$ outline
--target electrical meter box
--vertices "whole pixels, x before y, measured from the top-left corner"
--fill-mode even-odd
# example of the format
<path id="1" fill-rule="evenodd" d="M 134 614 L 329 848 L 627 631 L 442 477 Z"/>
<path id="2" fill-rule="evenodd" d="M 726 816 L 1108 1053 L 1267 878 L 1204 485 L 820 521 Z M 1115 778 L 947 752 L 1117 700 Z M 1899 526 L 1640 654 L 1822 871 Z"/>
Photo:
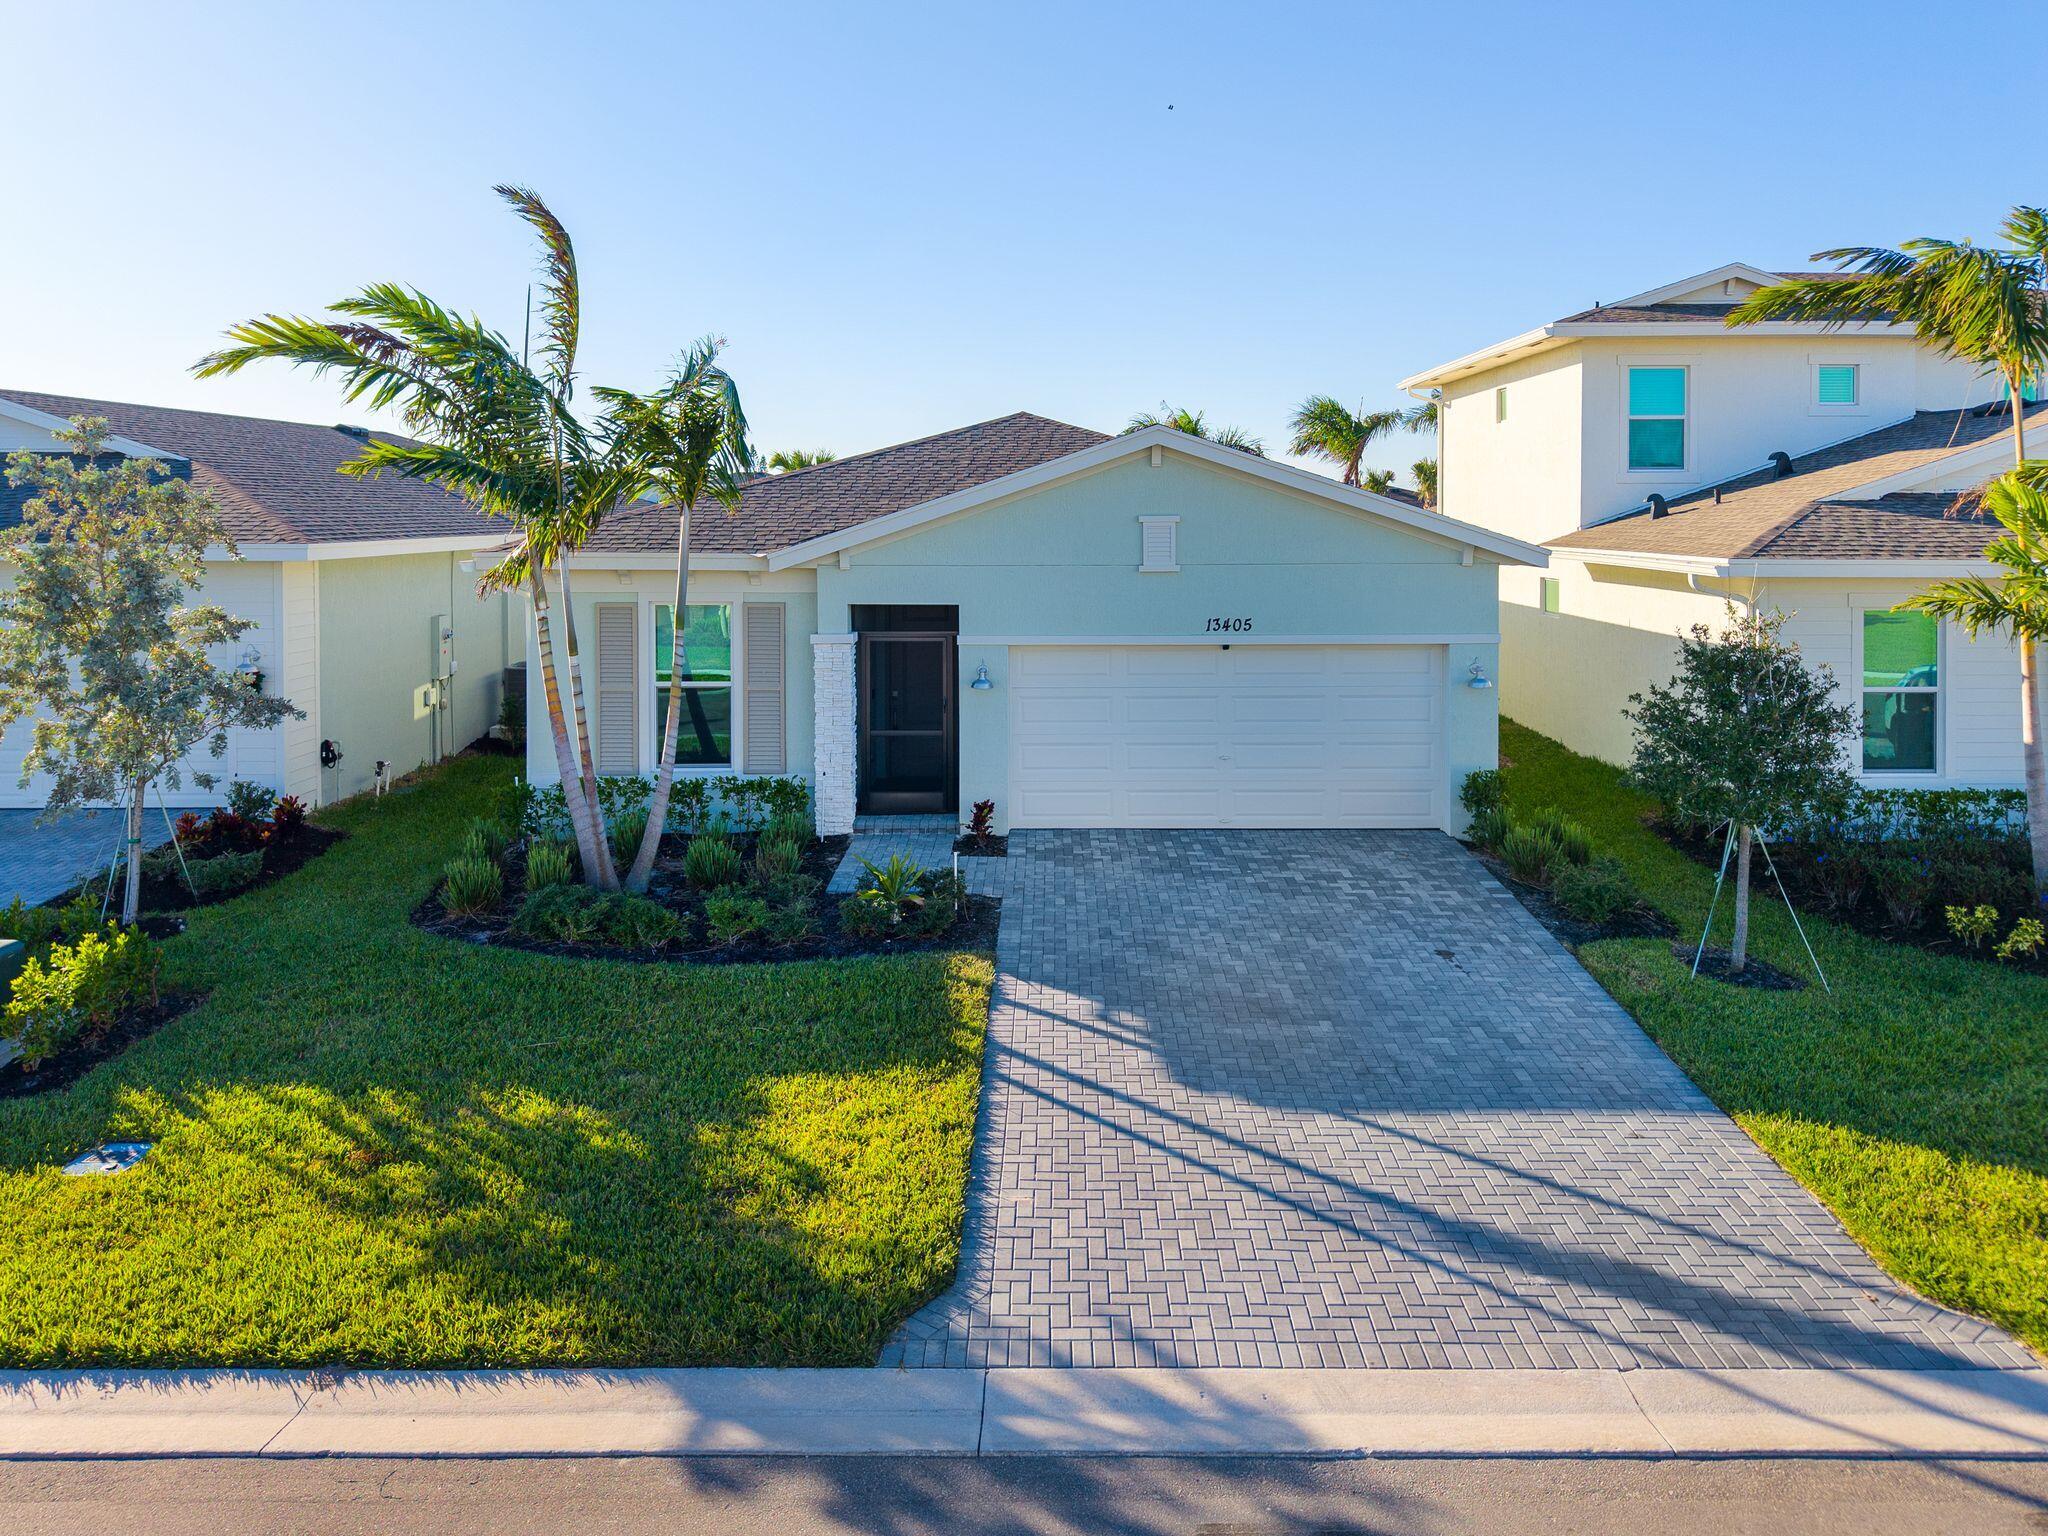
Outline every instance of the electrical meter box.
<path id="1" fill-rule="evenodd" d="M 434 657 L 433 676 L 437 679 L 446 678 L 453 675 L 456 669 L 454 654 L 454 632 L 447 614 L 436 614 L 431 620 Z"/>

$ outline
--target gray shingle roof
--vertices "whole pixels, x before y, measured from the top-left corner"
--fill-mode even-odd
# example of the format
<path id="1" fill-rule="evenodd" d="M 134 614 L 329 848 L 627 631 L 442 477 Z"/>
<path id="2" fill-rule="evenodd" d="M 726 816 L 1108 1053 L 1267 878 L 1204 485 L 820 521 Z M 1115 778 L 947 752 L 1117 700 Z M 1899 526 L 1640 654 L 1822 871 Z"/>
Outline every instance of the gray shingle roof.
<path id="1" fill-rule="evenodd" d="M 1604 324 L 1721 321 L 1735 308 L 1739 299 L 1706 302 L 1664 302 L 1640 305 L 1598 305 L 1557 320 L 1554 324 Z M 1833 272 L 1780 272 L 1773 275 L 1782 280 L 1836 279 L 1845 280 L 1856 274 Z"/>
<path id="2" fill-rule="evenodd" d="M 1858 502 L 1842 500 L 1843 494 L 1890 475 L 1931 466 L 1948 456 L 2010 433 L 2010 417 L 2003 413 L 1930 411 L 1792 460 L 1788 477 L 1768 468 L 1670 498 L 1668 516 L 1654 519 L 1646 510 L 1549 540 L 1547 547 L 1731 559 L 1796 557 L 1810 559 L 1907 558 L 1974 558 L 1998 532 L 1997 525 L 1972 513 L 1957 519 L 1941 515 L 1958 500 L 1954 495 L 1914 493 Z M 2027 413 L 2028 426 L 2048 420 L 2048 404 Z"/>
<path id="3" fill-rule="evenodd" d="M 336 469 L 360 452 L 362 440 L 338 428 L 0 388 L 0 397 L 68 420 L 80 416 L 104 417 L 115 433 L 191 460 L 191 482 L 212 494 L 229 535 L 239 543 L 321 543 L 410 538 L 477 537 L 481 545 L 503 538 L 509 525 L 476 512 L 465 501 L 424 483 L 388 475 L 368 480 L 343 477 Z M 0 527 L 18 523 L 23 496 L 0 478 Z"/>
<path id="4" fill-rule="evenodd" d="M 785 474 L 757 477 L 745 482 L 738 511 L 729 516 L 715 506 L 699 507 L 692 527 L 692 549 L 701 552 L 758 553 L 781 549 L 1077 452 L 1106 440 L 1105 434 L 1026 413 L 1015 414 Z M 608 515 L 585 547 L 590 553 L 674 551 L 678 526 L 672 507 L 637 501 Z"/>

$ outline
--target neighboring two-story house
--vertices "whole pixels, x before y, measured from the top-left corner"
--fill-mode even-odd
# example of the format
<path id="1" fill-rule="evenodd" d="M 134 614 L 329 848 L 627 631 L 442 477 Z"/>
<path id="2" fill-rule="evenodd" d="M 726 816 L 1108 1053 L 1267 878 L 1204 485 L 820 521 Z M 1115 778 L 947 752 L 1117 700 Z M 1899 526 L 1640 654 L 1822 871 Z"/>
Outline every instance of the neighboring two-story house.
<path id="1" fill-rule="evenodd" d="M 2012 420 L 1997 377 L 1935 353 L 1905 324 L 1866 324 L 1833 331 L 1805 322 L 1726 327 L 1731 307 L 1781 275 L 1737 264 L 1571 315 L 1402 381 L 1411 394 L 1440 394 L 1440 508 L 1447 516 L 1548 546 L 1550 567 L 1502 569 L 1501 712 L 1595 756 L 1626 762 L 1633 740 L 1621 712 L 1630 694 L 1672 675 L 1680 631 L 1699 622 L 1720 628 L 1730 601 L 1786 612 L 1786 632 L 1810 661 L 1827 664 L 1863 722 L 1851 761 L 1866 784 L 1891 786 L 2010 785 L 2021 782 L 2019 668 L 2013 644 L 1980 638 L 1894 606 L 1934 578 L 1994 570 L 1982 553 L 1999 530 L 1968 494 L 2013 465 Z"/>

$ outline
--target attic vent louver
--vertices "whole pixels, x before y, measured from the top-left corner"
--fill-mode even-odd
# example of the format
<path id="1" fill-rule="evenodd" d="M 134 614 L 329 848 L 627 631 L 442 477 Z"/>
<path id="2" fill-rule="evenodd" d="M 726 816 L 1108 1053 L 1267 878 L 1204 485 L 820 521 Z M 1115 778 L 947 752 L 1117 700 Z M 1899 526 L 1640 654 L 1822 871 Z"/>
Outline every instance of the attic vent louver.
<path id="1" fill-rule="evenodd" d="M 370 436 L 369 428 L 347 424 L 336 424 L 334 430 L 359 440 L 367 441 Z"/>

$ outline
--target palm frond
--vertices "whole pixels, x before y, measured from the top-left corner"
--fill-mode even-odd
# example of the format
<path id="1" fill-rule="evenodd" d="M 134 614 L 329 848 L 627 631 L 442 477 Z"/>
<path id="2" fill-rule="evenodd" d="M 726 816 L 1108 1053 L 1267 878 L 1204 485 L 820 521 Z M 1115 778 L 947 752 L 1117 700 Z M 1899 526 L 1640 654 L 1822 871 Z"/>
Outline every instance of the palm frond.
<path id="1" fill-rule="evenodd" d="M 564 399 L 569 395 L 580 335 L 580 293 L 573 244 L 565 228 L 534 190 L 503 183 L 494 189 L 542 238 L 541 284 L 543 329 L 545 338 L 541 351 L 547 361 L 545 370 Z"/>

